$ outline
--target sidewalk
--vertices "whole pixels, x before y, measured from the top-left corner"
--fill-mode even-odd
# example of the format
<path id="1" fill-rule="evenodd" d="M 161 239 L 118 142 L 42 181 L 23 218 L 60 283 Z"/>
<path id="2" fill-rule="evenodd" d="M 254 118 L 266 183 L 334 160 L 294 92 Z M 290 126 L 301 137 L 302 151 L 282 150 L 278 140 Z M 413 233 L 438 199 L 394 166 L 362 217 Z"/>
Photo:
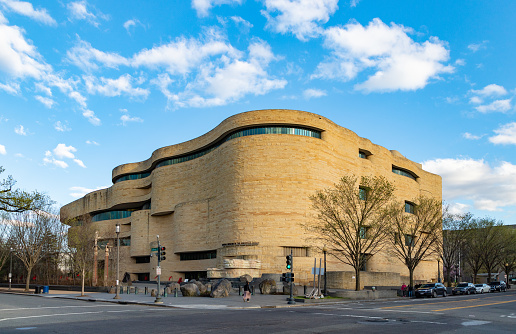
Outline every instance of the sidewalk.
<path id="1" fill-rule="evenodd" d="M 352 300 L 340 299 L 332 299 L 315 303 L 302 303 L 288 304 L 286 295 L 263 295 L 258 293 L 251 297 L 251 302 L 243 302 L 242 296 L 239 296 L 237 292 L 233 292 L 229 297 L 223 298 L 197 297 L 175 297 L 171 295 L 162 298 L 162 304 L 157 304 L 154 302 L 156 298 L 142 293 L 138 294 L 120 294 L 120 299 L 113 299 L 116 294 L 112 294 L 101 292 L 86 292 L 84 297 L 80 297 L 80 292 L 74 291 L 68 291 L 50 290 L 48 294 L 33 294 L 32 292 L 26 293 L 21 289 L 14 289 L 10 292 L 6 288 L 1 288 L 0 293 L 8 293 L 23 294 L 30 295 L 35 297 L 73 299 L 78 300 L 127 304 L 135 304 L 188 309 L 245 309 L 268 308 L 300 307 L 305 306 L 312 306 L 324 304 L 345 303 L 353 302 Z"/>

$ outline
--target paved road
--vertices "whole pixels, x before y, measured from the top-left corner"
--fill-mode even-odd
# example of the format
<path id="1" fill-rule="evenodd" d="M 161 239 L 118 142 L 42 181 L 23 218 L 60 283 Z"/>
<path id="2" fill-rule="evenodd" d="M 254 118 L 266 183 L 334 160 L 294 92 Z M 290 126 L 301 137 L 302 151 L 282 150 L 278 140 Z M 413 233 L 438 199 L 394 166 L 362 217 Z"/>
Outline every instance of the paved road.
<path id="1" fill-rule="evenodd" d="M 135 333 L 139 332 L 152 333 L 283 333 L 394 333 L 399 334 L 401 330 L 407 333 L 514 333 L 516 328 L 516 292 L 428 299 L 408 299 L 400 298 L 396 300 L 369 302 L 352 302 L 337 304 L 278 308 L 238 309 L 181 308 L 155 307 L 144 305 L 126 305 L 18 295 L 0 294 L 0 333 L 17 333 L 21 331 L 29 333 Z"/>

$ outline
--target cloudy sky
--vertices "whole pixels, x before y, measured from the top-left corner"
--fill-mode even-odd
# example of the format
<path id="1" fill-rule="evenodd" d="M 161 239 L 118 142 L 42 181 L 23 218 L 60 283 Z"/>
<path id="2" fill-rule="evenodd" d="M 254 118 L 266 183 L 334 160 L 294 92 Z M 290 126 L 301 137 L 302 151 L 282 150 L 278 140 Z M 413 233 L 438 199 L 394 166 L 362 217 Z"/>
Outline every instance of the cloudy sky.
<path id="1" fill-rule="evenodd" d="M 147 159 L 155 149 L 192 139 L 209 131 L 227 117 L 248 110 L 275 108 L 299 109 L 320 114 L 385 148 L 398 150 L 409 159 L 422 163 L 425 169 L 443 176 L 443 198 L 458 212 L 470 211 L 479 216 L 490 216 L 516 225 L 516 74 L 515 1 L 503 0 L 422 1 L 324 0 L 275 0 L 65 1 L 33 1 L 0 0 L 0 165 L 17 180 L 20 188 L 45 192 L 61 206 L 90 191 L 111 185 L 111 170 L 117 165 Z"/>

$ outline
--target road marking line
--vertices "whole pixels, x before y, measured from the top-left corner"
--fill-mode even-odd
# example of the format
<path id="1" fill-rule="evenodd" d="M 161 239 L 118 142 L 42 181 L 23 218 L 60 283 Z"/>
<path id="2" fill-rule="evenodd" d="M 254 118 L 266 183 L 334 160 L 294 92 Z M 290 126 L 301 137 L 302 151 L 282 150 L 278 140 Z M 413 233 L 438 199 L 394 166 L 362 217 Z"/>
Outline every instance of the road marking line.
<path id="1" fill-rule="evenodd" d="M 421 304 L 413 304 L 411 305 L 392 306 L 388 307 L 382 307 L 382 309 L 398 308 L 409 307 L 423 306 L 427 306 L 429 305 Z M 458 301 L 446 301 L 433 303 L 429 302 L 427 302 L 432 304 L 430 305 L 441 304 L 446 304 L 450 303 L 465 302 L 463 301 L 465 300 Z M 464 301 L 472 301 L 480 300 L 477 298 L 475 299 L 470 299 Z"/>
<path id="2" fill-rule="evenodd" d="M 60 314 L 40 315 L 28 316 L 20 317 L 8 318 L 0 319 L 0 321 L 14 320 L 23 319 L 35 318 L 48 317 L 59 316 L 74 315 L 93 314 L 104 313 L 104 311 L 98 311 L 96 312 L 91 312 L 71 313 Z"/>
<path id="3" fill-rule="evenodd" d="M 422 323 L 437 324 L 446 325 L 447 323 L 436 322 L 426 321 L 411 321 L 409 322 L 416 323 Z"/>
<path id="4" fill-rule="evenodd" d="M 118 305 L 111 305 L 107 304 L 105 305 L 85 306 L 66 306 L 46 307 L 42 307 L 28 308 L 24 308 L 4 309 L 0 309 L 0 311 L 9 311 L 28 310 L 32 310 L 47 309 L 51 309 L 70 308 L 96 308 L 101 306 L 106 307 L 113 307 Z"/>
<path id="5" fill-rule="evenodd" d="M 496 305 L 503 304 L 507 303 L 516 302 L 516 300 L 512 300 L 510 301 L 506 301 L 493 303 L 477 305 L 467 306 L 451 308 L 435 310 L 431 310 L 437 312 L 441 311 L 445 311 L 458 309 L 471 308 L 486 306 Z"/>
<path id="6" fill-rule="evenodd" d="M 445 314 L 443 313 L 436 313 L 432 311 L 414 311 L 398 310 L 394 310 L 378 308 L 376 309 L 369 309 L 375 311 L 393 312 L 409 313 L 413 313 L 430 314 Z"/>

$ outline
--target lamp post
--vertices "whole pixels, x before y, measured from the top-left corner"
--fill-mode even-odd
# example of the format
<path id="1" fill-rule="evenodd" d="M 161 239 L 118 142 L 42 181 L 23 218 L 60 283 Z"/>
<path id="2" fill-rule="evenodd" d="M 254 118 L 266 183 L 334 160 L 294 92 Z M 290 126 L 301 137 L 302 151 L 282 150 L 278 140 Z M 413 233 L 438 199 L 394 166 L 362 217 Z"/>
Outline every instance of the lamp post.
<path id="1" fill-rule="evenodd" d="M 509 281 L 509 264 L 507 263 L 505 263 L 505 268 L 506 280 L 506 284 L 507 288 L 510 288 Z"/>
<path id="2" fill-rule="evenodd" d="M 323 247 L 324 261 L 324 294 L 326 297 L 327 293 L 327 269 L 326 258 L 327 250 L 326 246 Z"/>
<path id="3" fill-rule="evenodd" d="M 10 251 L 10 262 L 9 279 L 9 291 L 11 291 L 11 287 L 12 273 L 12 257 L 13 249 L 11 246 Z"/>
<path id="4" fill-rule="evenodd" d="M 118 222 L 116 225 L 117 244 L 117 261 L 116 288 L 116 294 L 114 298 L 115 299 L 120 299 L 119 290 L 119 249 L 120 245 L 119 238 L 120 229 L 120 225 Z"/>
<path id="5" fill-rule="evenodd" d="M 438 265 L 438 283 L 441 283 L 440 267 L 440 260 L 439 258 L 437 259 Z"/>

